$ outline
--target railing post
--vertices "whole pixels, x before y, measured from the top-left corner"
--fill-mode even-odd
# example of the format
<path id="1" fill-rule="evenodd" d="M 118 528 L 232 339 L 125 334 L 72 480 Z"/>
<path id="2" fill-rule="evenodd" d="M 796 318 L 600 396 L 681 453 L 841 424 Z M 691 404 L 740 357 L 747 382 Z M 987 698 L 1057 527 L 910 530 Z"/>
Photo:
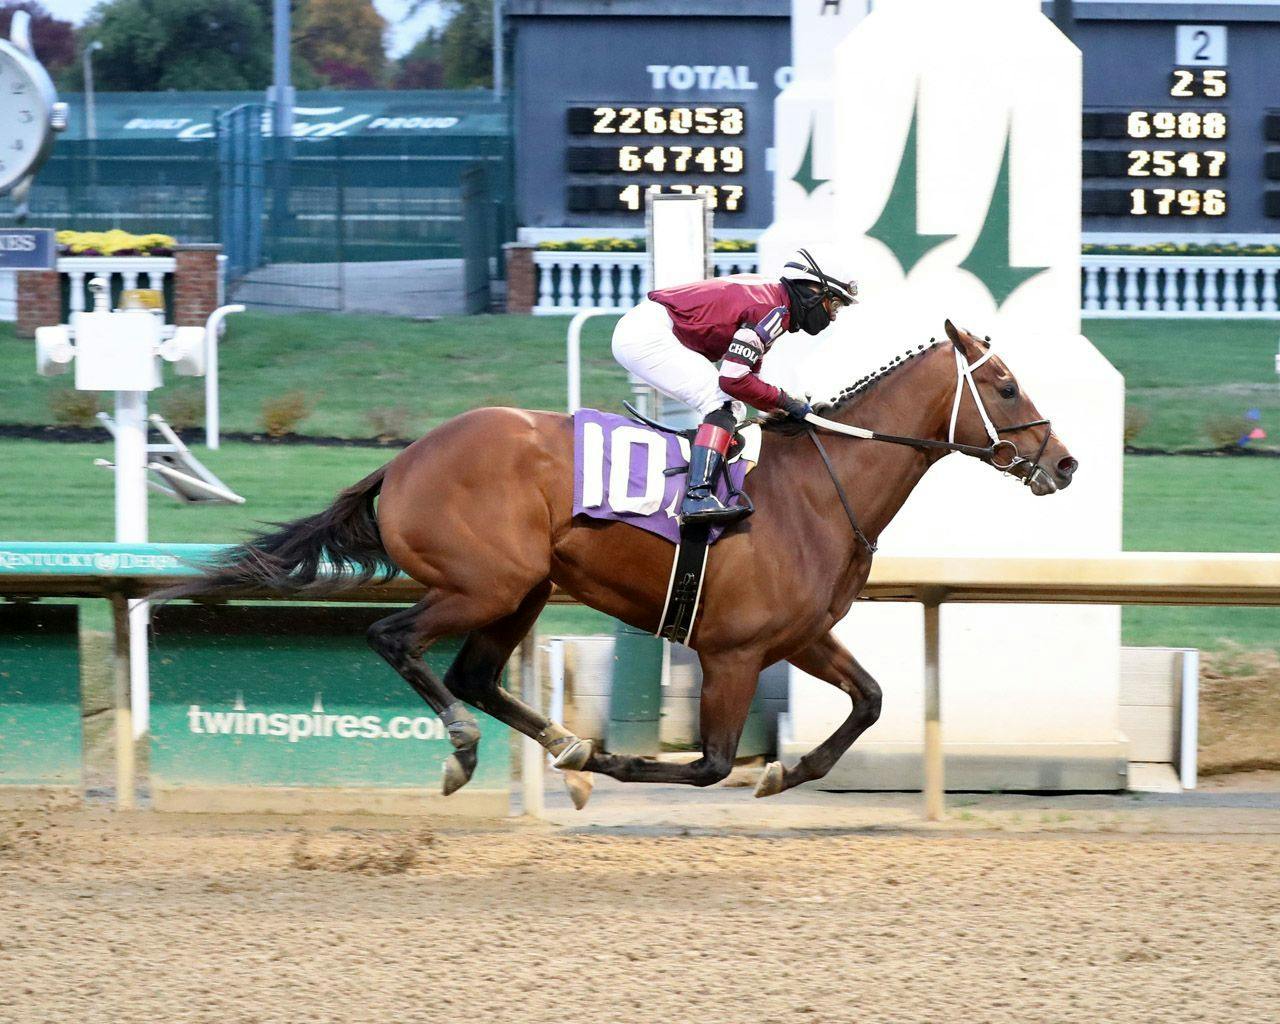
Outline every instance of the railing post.
<path id="1" fill-rule="evenodd" d="M 926 588 L 920 595 L 924 610 L 925 696 L 924 763 L 924 794 L 925 816 L 930 822 L 943 819 L 945 785 L 940 712 L 940 605 L 945 595 L 940 589 Z"/>
<path id="2" fill-rule="evenodd" d="M 521 738 L 521 781 L 523 813 L 540 819 L 545 813 L 544 784 L 545 759 L 543 748 L 536 740 L 526 736 Z M 541 697 L 536 665 L 537 647 L 532 629 L 519 644 L 519 665 L 521 700 L 536 711 L 541 708 Z"/>
<path id="3" fill-rule="evenodd" d="M 116 593 L 111 596 L 113 624 L 113 699 L 115 716 L 116 796 L 117 810 L 132 810 L 135 806 L 135 788 L 136 782 L 131 700 L 131 640 L 129 603 L 123 594 Z"/>

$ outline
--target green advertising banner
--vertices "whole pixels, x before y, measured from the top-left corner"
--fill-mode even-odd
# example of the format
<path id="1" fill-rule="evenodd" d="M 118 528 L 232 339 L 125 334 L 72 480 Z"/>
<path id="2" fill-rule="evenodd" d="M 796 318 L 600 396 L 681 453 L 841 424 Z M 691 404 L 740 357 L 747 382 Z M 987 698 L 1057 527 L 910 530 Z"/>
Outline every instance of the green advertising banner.
<path id="1" fill-rule="evenodd" d="M 423 797 L 439 793 L 441 762 L 453 751 L 437 716 L 364 640 L 368 625 L 395 609 L 368 606 L 328 607 L 287 605 L 173 606 L 158 609 L 154 620 L 151 667 L 151 780 L 160 807 L 168 796 L 185 791 L 238 791 L 252 810 L 254 790 L 411 790 Z M 504 812 L 510 777 L 510 730 L 493 719 L 477 714 L 483 734 L 476 773 L 466 788 L 439 805 L 443 811 L 484 793 L 501 797 L 489 805 Z M 442 676 L 460 647 L 455 641 L 432 646 L 425 660 Z M 180 809 L 197 809 L 199 800 L 186 800 Z"/>
<path id="2" fill-rule="evenodd" d="M 75 605 L 23 604 L 0 603 L 0 786 L 81 788 L 82 781 L 82 725 L 79 668 L 78 611 Z"/>

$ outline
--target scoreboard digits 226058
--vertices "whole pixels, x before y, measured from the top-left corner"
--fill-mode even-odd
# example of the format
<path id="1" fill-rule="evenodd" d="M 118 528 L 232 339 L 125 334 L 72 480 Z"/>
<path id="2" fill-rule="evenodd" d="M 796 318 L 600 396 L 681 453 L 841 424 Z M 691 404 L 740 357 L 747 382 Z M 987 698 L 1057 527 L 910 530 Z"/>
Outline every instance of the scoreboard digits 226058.
<path id="1" fill-rule="evenodd" d="M 567 210 L 579 213 L 643 212 L 645 191 L 664 191 L 708 196 L 712 210 L 731 215 L 746 210 L 746 185 L 740 180 L 747 168 L 747 115 L 742 105 L 618 105 L 571 106 L 567 112 L 567 129 L 574 142 L 566 148 L 565 167 L 571 178 L 567 188 Z"/>

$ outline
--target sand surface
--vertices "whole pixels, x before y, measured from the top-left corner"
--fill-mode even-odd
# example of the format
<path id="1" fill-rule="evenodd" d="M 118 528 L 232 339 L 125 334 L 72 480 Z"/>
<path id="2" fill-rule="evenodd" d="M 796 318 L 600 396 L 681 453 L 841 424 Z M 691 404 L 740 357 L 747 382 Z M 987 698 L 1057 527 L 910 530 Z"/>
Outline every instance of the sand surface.
<path id="1" fill-rule="evenodd" d="M 1216 826 L 1179 834 L 1134 811 L 1139 833 L 1066 812 L 1001 832 L 1010 814 L 997 808 L 983 821 L 962 810 L 948 827 L 726 828 L 572 826 L 554 823 L 429 824 L 401 819 L 220 818 L 41 809 L 0 814 L 0 1022 L 171 1022 L 488 1021 L 718 1022 L 816 1021 L 1275 1022 L 1280 1010 L 1280 816 L 1265 803 L 1260 810 L 1217 811 Z"/>

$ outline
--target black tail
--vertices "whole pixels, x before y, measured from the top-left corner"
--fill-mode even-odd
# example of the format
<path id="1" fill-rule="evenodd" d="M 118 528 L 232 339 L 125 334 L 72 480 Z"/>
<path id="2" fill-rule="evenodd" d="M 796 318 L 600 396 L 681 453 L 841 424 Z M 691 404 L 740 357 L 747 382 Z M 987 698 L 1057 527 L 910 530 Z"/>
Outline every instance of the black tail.
<path id="1" fill-rule="evenodd" d="M 376 574 L 388 579 L 398 571 L 383 547 L 374 510 L 374 500 L 380 491 L 386 471 L 385 466 L 339 494 L 334 503 L 321 513 L 279 525 L 278 529 L 225 551 L 215 561 L 202 567 L 203 577 L 168 589 L 156 595 L 156 600 L 215 596 L 248 589 L 266 589 L 283 594 L 326 594 L 370 581 Z"/>

